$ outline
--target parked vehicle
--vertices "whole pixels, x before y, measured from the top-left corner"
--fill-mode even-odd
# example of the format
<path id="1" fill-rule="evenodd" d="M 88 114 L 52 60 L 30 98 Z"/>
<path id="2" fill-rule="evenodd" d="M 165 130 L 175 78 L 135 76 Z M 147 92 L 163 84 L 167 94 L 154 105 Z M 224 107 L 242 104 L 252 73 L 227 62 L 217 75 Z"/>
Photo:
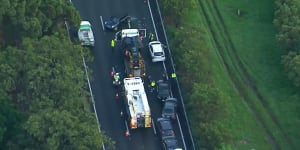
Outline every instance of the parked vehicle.
<path id="1" fill-rule="evenodd" d="M 143 82 L 141 78 L 142 77 L 134 77 L 130 78 L 124 78 L 123 85 L 124 83 L 124 92 L 125 100 L 124 100 L 126 108 L 127 116 L 128 121 L 130 129 L 143 128 L 149 128 L 152 126 L 152 122 L 150 106 L 149 106 Z"/>
<path id="2" fill-rule="evenodd" d="M 176 115 L 177 99 L 175 98 L 167 98 L 164 103 L 164 105 L 162 111 L 162 117 L 172 119 L 176 119 Z"/>
<path id="3" fill-rule="evenodd" d="M 118 17 L 112 17 L 108 20 L 104 22 L 104 25 L 106 29 L 113 30 L 118 30 L 118 27 L 123 23 L 130 21 L 131 17 L 128 15 L 126 15 L 120 18 Z"/>
<path id="4" fill-rule="evenodd" d="M 82 46 L 94 46 L 95 44 L 94 36 L 91 25 L 89 21 L 81 21 L 80 26 L 78 32 L 78 37 L 80 42 Z"/>
<path id="5" fill-rule="evenodd" d="M 163 101 L 169 97 L 170 97 L 170 90 L 169 83 L 167 81 L 159 80 L 157 82 L 157 98 Z"/>
<path id="6" fill-rule="evenodd" d="M 167 118 L 158 118 L 157 121 L 157 127 L 159 132 L 161 136 L 161 139 L 164 139 L 168 137 L 175 137 L 175 132 L 174 134 L 173 128 L 171 122 L 171 120 Z"/>
<path id="7" fill-rule="evenodd" d="M 164 139 L 163 138 L 162 142 L 164 150 L 182 150 L 182 148 L 178 148 L 178 142 L 176 138 L 174 137 L 168 137 Z"/>
<path id="8" fill-rule="evenodd" d="M 153 41 L 149 43 L 149 49 L 152 60 L 152 62 L 166 61 L 165 60 L 165 54 L 163 46 L 161 43 L 162 42 L 157 41 Z"/>
<path id="9" fill-rule="evenodd" d="M 141 51 L 141 46 L 140 44 L 142 39 L 139 38 L 140 34 L 139 30 L 137 29 L 124 29 L 122 30 L 117 32 L 115 36 L 116 36 L 116 41 L 121 41 L 121 46 L 123 50 L 124 54 L 125 75 L 127 77 L 145 77 L 146 73 L 146 68 L 144 60 L 140 51 Z"/>

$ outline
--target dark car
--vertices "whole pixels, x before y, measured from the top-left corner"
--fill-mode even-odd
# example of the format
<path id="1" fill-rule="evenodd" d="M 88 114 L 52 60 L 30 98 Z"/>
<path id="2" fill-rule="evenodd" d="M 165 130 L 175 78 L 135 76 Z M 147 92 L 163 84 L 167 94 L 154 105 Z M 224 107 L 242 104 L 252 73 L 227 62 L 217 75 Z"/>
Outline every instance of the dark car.
<path id="1" fill-rule="evenodd" d="M 161 136 L 162 140 L 168 137 L 175 137 L 175 132 L 174 134 L 173 128 L 171 122 L 171 120 L 167 118 L 158 118 L 157 121 L 157 127 Z"/>
<path id="2" fill-rule="evenodd" d="M 120 25 L 124 22 L 129 20 L 130 18 L 130 16 L 126 15 L 120 18 L 116 17 L 112 17 L 108 20 L 104 22 L 104 25 L 106 29 L 113 30 L 117 30 L 119 25 Z"/>
<path id="3" fill-rule="evenodd" d="M 164 103 L 164 105 L 162 111 L 162 117 L 166 118 L 175 119 L 176 119 L 176 115 L 177 99 L 175 98 L 167 98 Z"/>
<path id="4" fill-rule="evenodd" d="M 178 148 L 178 142 L 176 138 L 174 137 L 166 137 L 166 138 L 162 140 L 162 142 L 164 150 L 183 150 L 180 148 Z"/>
<path id="5" fill-rule="evenodd" d="M 163 101 L 167 98 L 170 97 L 170 89 L 169 85 L 167 81 L 159 80 L 157 82 L 157 98 Z"/>

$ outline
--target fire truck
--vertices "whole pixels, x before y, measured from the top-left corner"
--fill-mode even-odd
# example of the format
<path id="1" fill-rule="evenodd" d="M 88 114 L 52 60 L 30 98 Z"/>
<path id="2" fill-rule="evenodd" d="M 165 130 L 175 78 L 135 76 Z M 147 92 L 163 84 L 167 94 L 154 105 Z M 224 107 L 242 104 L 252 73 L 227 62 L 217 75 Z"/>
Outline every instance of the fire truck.
<path id="1" fill-rule="evenodd" d="M 128 78 L 129 77 L 145 77 L 145 64 L 141 52 L 142 46 L 143 48 L 142 39 L 143 35 L 139 32 L 141 30 L 137 29 L 124 29 L 116 33 L 116 39 L 117 41 L 121 41 L 121 46 L 123 50 L 124 56 L 125 72 Z"/>
<path id="2" fill-rule="evenodd" d="M 147 98 L 141 77 L 134 77 L 130 78 L 124 78 L 124 85 L 125 105 L 127 113 L 127 118 L 129 123 L 130 129 L 143 128 L 150 128 L 152 122 L 151 113 Z"/>

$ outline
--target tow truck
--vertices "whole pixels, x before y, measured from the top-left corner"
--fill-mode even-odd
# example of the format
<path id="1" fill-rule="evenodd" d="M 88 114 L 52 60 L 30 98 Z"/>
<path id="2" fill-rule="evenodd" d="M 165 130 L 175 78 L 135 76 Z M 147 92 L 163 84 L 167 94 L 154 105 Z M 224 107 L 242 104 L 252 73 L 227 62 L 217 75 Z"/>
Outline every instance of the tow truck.
<path id="1" fill-rule="evenodd" d="M 139 29 L 124 29 L 116 33 L 116 37 L 115 40 L 117 41 L 121 41 L 121 43 L 124 55 L 125 72 L 128 78 L 129 77 L 145 77 L 146 73 L 144 72 L 146 71 L 145 66 L 144 60 L 141 54 L 141 50 L 143 46 L 142 42 L 142 38 L 145 34 L 145 30 L 142 34 Z"/>
<path id="2" fill-rule="evenodd" d="M 78 32 L 78 37 L 80 42 L 82 46 L 94 46 L 95 44 L 94 36 L 93 33 L 90 22 L 88 21 L 81 21 L 80 26 Z"/>
<path id="3" fill-rule="evenodd" d="M 130 78 L 124 78 L 124 82 L 125 108 L 126 106 L 127 117 L 129 124 L 130 129 L 143 128 L 150 128 L 152 124 L 151 125 L 152 122 L 151 113 L 147 98 L 141 77 L 134 77 Z"/>

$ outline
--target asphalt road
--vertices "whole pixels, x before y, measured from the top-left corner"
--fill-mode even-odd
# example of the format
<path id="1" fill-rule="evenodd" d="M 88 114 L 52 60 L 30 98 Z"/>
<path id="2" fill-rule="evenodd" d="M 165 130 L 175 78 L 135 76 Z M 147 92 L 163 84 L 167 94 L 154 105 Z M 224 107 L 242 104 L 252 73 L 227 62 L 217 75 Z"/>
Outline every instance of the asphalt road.
<path id="1" fill-rule="evenodd" d="M 162 43 L 167 43 L 160 25 L 160 22 L 156 8 L 153 8 L 153 16 L 156 23 L 156 31 L 154 29 L 152 20 L 147 3 L 144 3 L 144 0 L 87 0 L 73 0 L 72 2 L 80 13 L 82 20 L 87 20 L 91 22 L 95 38 L 95 47 L 91 48 L 91 52 L 94 57 L 94 61 L 89 66 L 93 71 L 92 88 L 93 92 L 98 116 L 102 131 L 116 142 L 116 150 L 161 150 L 162 147 L 159 136 L 155 134 L 155 128 L 130 130 L 130 138 L 125 136 L 126 126 L 123 118 L 121 117 L 120 112 L 123 111 L 123 103 L 122 98 L 118 99 L 115 99 L 115 94 L 119 93 L 120 98 L 122 95 L 120 91 L 113 87 L 111 78 L 109 74 L 112 66 L 117 66 L 117 68 L 122 74 L 124 71 L 123 56 L 118 43 L 114 50 L 111 49 L 110 42 L 115 36 L 115 32 L 103 30 L 102 21 L 106 20 L 111 16 L 121 16 L 128 14 L 134 18 L 135 18 L 131 23 L 132 28 L 140 26 L 139 27 L 147 30 L 147 32 L 157 33 L 157 35 Z M 164 71 L 163 63 L 152 63 L 150 57 L 147 46 L 147 39 L 143 40 L 144 47 L 142 53 L 146 63 L 146 73 L 156 80 L 161 79 L 161 76 Z M 146 85 L 145 87 L 147 94 L 149 103 L 154 121 L 161 115 L 162 103 L 155 98 L 155 93 L 150 93 Z M 185 129 L 183 135 L 181 135 L 178 124 L 175 120 L 173 124 L 181 147 L 183 146 L 182 136 L 189 138 L 187 130 Z M 182 114 L 179 114 L 180 121 L 184 121 Z M 178 91 L 173 87 L 171 88 L 175 90 L 175 96 L 178 96 Z M 170 68 L 170 63 L 168 59 L 166 63 Z M 186 123 L 183 122 L 183 128 L 185 128 Z M 190 143 L 187 144 L 187 149 L 192 149 L 188 147 Z M 153 1 L 149 4 L 154 6 Z M 167 69 L 170 73 L 172 70 Z M 124 28 L 129 27 L 125 25 Z"/>

